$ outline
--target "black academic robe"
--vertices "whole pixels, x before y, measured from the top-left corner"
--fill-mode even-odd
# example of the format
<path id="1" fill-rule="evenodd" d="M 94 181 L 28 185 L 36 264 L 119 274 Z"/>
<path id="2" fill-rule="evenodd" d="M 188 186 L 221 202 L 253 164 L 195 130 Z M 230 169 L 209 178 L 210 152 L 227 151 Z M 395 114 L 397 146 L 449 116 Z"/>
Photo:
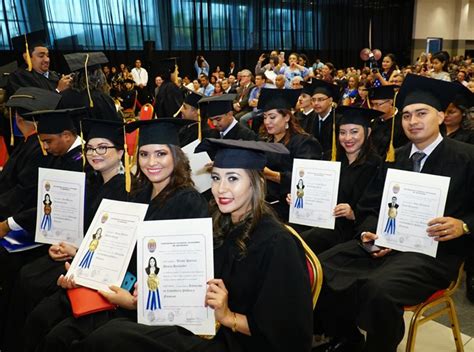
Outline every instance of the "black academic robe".
<path id="1" fill-rule="evenodd" d="M 318 117 L 317 113 L 313 110 L 308 114 L 304 114 L 304 112 L 303 111 L 299 111 L 295 113 L 295 117 L 296 117 L 301 127 L 304 129 L 306 133 L 311 134 L 313 131 L 315 122 Z"/>
<path id="2" fill-rule="evenodd" d="M 49 71 L 49 77 L 47 78 L 43 75 L 34 71 L 28 71 L 24 68 L 20 68 L 11 74 L 10 73 L 7 89 L 8 95 L 12 95 L 17 90 L 21 87 L 35 87 L 45 89 L 51 91 L 55 91 L 57 87 L 58 82 L 60 78 L 58 74 L 53 71 Z"/>
<path id="3" fill-rule="evenodd" d="M 266 153 L 267 157 L 267 167 L 274 171 L 280 172 L 280 183 L 276 183 L 271 181 L 267 181 L 267 199 L 273 206 L 281 220 L 287 222 L 289 214 L 289 207 L 286 201 L 287 194 L 290 193 L 293 163 L 294 158 L 320 160 L 322 157 L 322 148 L 318 141 L 310 135 L 296 134 L 291 136 L 289 142 L 285 145 L 291 154 L 286 154 Z"/>
<path id="4" fill-rule="evenodd" d="M 331 155 L 332 141 L 333 119 L 333 111 L 331 111 L 324 121 L 320 123 L 318 114 L 315 116 L 313 124 L 313 135 L 318 141 L 322 148 L 323 155 Z"/>
<path id="5" fill-rule="evenodd" d="M 391 132 L 392 126 L 392 119 L 385 120 L 378 118 L 372 121 L 371 126 L 372 131 L 371 134 L 372 143 L 377 153 L 384 159 L 385 159 L 390 143 Z M 408 139 L 405 134 L 401 122 L 401 114 L 396 114 L 394 118 L 395 118 L 394 134 L 393 141 L 394 148 L 398 148 L 403 146 L 408 143 Z"/>
<path id="6" fill-rule="evenodd" d="M 24 331 L 27 338 L 25 351 L 70 351 L 70 344 L 75 340 L 83 339 L 99 327 L 113 319 L 120 317 L 136 317 L 136 313 L 123 309 L 95 313 L 77 319 L 72 317 L 70 305 L 65 290 L 61 290 L 42 300 L 31 313 L 26 321 Z M 138 193 L 131 195 L 130 200 L 141 203 L 150 203 L 144 221 L 157 220 L 201 218 L 209 216 L 207 202 L 194 188 L 185 187 L 174 191 L 167 199 L 162 199 L 159 195 L 150 201 L 152 190 L 150 185 Z M 136 276 L 137 261 L 135 249 L 127 270 Z"/>
<path id="7" fill-rule="evenodd" d="M 234 127 L 223 136 L 222 139 L 243 140 L 258 140 L 257 136 L 253 131 L 246 127 L 241 125 L 240 123 L 236 123 Z"/>
<path id="8" fill-rule="evenodd" d="M 221 326 L 213 340 L 206 340 L 188 333 L 177 327 L 153 327 L 122 320 L 113 321 L 91 335 L 78 346 L 78 351 L 115 351 L 119 349 L 127 350 L 131 348 L 136 351 L 199 351 L 242 352 L 265 351 L 279 352 L 294 351 L 303 352 L 311 350 L 312 334 L 312 309 L 310 289 L 304 253 L 300 243 L 292 236 L 272 217 L 265 215 L 248 237 L 246 254 L 242 256 L 234 239 L 241 233 L 243 225 L 232 228 L 225 238 L 223 243 L 214 250 L 215 277 L 222 279 L 229 293 L 228 302 L 229 310 L 246 316 L 251 336 L 233 332 L 227 327 Z"/>
<path id="9" fill-rule="evenodd" d="M 455 239 L 439 243 L 436 258 L 417 253 L 393 251 L 380 259 L 374 259 L 357 245 L 357 239 L 333 247 L 319 256 L 325 275 L 325 281 L 315 314 L 329 334 L 340 334 L 354 330 L 356 324 L 368 333 L 368 351 L 395 351 L 396 347 L 403 337 L 403 306 L 419 304 L 437 290 L 446 288 L 452 280 L 456 278 L 460 264 L 468 254 L 472 252 L 473 238 L 469 235 L 464 235 Z M 472 205 L 474 194 L 474 147 L 445 137 L 427 158 L 421 172 L 431 174 L 450 177 L 450 181 L 444 216 L 460 219 L 473 229 L 474 223 L 474 209 Z M 358 237 L 361 231 L 375 232 L 380 206 L 386 170 L 390 168 L 405 170 L 412 170 L 412 163 L 409 157 L 411 143 L 397 150 L 395 163 L 386 163 L 359 202 L 359 210 Z"/>
<path id="10" fill-rule="evenodd" d="M 175 113 L 179 110 L 182 105 L 184 101 L 184 96 L 182 92 L 176 84 L 170 81 L 165 81 L 161 86 L 159 91 L 156 97 L 155 106 L 155 112 L 158 118 L 173 117 Z"/>
<path id="11" fill-rule="evenodd" d="M 337 204 L 345 203 L 349 204 L 353 211 L 357 219 L 357 205 L 365 191 L 377 174 L 382 162 L 382 158 L 372 151 L 367 156 L 364 162 L 354 164 L 349 164 L 345 154 L 341 159 L 341 168 L 338 193 L 338 199 Z M 353 239 L 355 236 L 355 221 L 340 217 L 335 219 L 335 230 L 318 228 L 313 228 L 300 234 L 306 242 L 316 254 L 320 253 L 339 243 Z"/>
<path id="12" fill-rule="evenodd" d="M 451 138 L 456 140 L 462 142 L 470 144 L 474 144 L 474 131 L 472 130 L 468 130 L 460 128 L 446 137 Z"/>
<path id="13" fill-rule="evenodd" d="M 121 91 L 119 95 L 120 97 L 121 102 L 121 106 L 124 110 L 131 109 L 136 105 L 135 102 L 137 96 L 137 92 L 135 88 L 132 88 L 134 89 Z"/>
<path id="14" fill-rule="evenodd" d="M 194 141 L 198 138 L 198 121 L 185 126 L 179 131 L 178 137 L 180 142 L 180 146 L 183 147 Z M 219 133 L 216 129 L 212 129 L 205 123 L 201 123 L 202 128 L 201 131 L 202 135 L 202 139 L 207 138 L 219 138 Z"/>
<path id="15" fill-rule="evenodd" d="M 23 140 L 16 147 L 12 153 L 0 174 L 0 219 L 3 220 L 22 210 L 28 209 L 35 206 L 34 201 L 37 186 L 38 174 L 38 168 L 43 158 L 37 135 L 33 134 Z"/>

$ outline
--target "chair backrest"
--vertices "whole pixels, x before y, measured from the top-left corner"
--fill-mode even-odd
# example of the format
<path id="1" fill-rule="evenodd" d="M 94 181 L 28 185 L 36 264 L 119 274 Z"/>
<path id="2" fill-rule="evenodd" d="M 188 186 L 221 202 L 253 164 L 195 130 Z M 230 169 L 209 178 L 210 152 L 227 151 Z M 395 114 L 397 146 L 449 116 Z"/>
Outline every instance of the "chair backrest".
<path id="1" fill-rule="evenodd" d="M 140 120 L 149 120 L 153 118 L 154 114 L 154 109 L 152 104 L 148 103 L 142 106 L 140 110 L 139 117 Z"/>
<path id="2" fill-rule="evenodd" d="M 323 281 L 323 272 L 322 267 L 317 257 L 311 249 L 305 242 L 297 232 L 289 225 L 285 225 L 289 232 L 298 239 L 301 243 L 305 252 L 307 268 L 310 279 L 312 297 L 313 309 L 316 305 L 321 289 Z"/>
<path id="3" fill-rule="evenodd" d="M 449 296 L 453 294 L 457 289 L 461 283 L 463 277 L 464 269 L 464 262 L 460 265 L 457 278 L 451 282 L 450 286 L 445 290 L 444 294 Z"/>

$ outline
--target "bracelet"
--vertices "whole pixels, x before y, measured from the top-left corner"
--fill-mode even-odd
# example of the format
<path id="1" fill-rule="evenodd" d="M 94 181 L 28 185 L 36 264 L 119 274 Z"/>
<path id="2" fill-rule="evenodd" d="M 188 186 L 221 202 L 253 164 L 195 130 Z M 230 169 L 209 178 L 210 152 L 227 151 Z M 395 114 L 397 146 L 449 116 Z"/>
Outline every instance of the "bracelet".
<path id="1" fill-rule="evenodd" d="M 233 312 L 233 323 L 232 328 L 231 328 L 233 333 L 237 332 L 237 317 L 235 312 Z"/>

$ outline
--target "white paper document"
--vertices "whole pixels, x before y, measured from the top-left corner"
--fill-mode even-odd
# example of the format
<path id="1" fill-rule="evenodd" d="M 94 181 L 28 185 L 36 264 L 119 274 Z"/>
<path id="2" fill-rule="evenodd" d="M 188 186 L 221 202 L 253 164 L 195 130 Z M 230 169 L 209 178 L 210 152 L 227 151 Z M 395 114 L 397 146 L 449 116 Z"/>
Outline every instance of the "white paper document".
<path id="1" fill-rule="evenodd" d="M 196 189 L 201 193 L 206 191 L 211 188 L 211 176 L 205 165 L 212 162 L 207 153 L 207 152 L 194 153 L 195 148 L 201 143 L 198 139 L 182 148 L 183 152 L 187 155 L 190 163 L 192 180 L 194 181 Z"/>
<path id="2" fill-rule="evenodd" d="M 77 284 L 94 289 L 107 291 L 111 292 L 108 286 L 113 285 L 120 287 L 124 278 L 131 257 L 135 246 L 138 227 L 145 217 L 148 205 L 144 204 L 116 201 L 103 199 L 85 236 L 74 258 L 66 276 L 74 275 L 74 279 Z"/>
<path id="3" fill-rule="evenodd" d="M 340 170 L 340 162 L 302 159 L 294 159 L 292 175 L 291 192 L 291 198 L 289 222 L 292 223 L 329 229 L 334 229 L 335 223 L 335 218 L 332 212 L 337 204 Z"/>
<path id="4" fill-rule="evenodd" d="M 37 211 L 36 228 L 35 241 L 41 243 L 56 244 L 60 242 L 66 242 L 78 247 L 83 239 L 84 233 L 83 227 L 84 211 L 85 179 L 85 173 L 43 168 L 39 168 Z"/>
<path id="5" fill-rule="evenodd" d="M 377 233 L 379 237 L 375 242 L 376 245 L 402 251 L 418 252 L 435 257 L 439 243 L 427 235 L 428 222 L 434 218 L 443 216 L 450 182 L 451 178 L 447 177 L 393 169 L 388 169 L 383 194 L 377 228 Z"/>
<path id="6" fill-rule="evenodd" d="M 207 288 L 207 282 L 214 277 L 212 222 L 211 218 L 198 219 L 147 221 L 140 226 L 137 244 L 138 265 L 137 270 L 139 292 L 138 297 L 138 322 L 149 325 L 179 325 L 199 335 L 215 335 L 215 322 L 214 311 L 210 308 L 205 306 L 205 299 Z"/>

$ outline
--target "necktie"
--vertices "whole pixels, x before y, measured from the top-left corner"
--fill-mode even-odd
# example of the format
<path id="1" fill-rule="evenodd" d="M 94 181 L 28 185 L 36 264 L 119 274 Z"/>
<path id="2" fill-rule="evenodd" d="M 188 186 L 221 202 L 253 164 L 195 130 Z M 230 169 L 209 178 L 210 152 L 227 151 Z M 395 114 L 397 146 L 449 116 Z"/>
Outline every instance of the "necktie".
<path id="1" fill-rule="evenodd" d="M 421 170 L 421 162 L 426 155 L 425 153 L 421 152 L 415 152 L 412 156 L 411 158 L 413 163 L 413 171 L 418 172 L 422 171 Z"/>
<path id="2" fill-rule="evenodd" d="M 319 122 L 318 133 L 320 137 L 321 133 L 321 132 L 323 121 L 320 117 L 319 119 Z"/>

